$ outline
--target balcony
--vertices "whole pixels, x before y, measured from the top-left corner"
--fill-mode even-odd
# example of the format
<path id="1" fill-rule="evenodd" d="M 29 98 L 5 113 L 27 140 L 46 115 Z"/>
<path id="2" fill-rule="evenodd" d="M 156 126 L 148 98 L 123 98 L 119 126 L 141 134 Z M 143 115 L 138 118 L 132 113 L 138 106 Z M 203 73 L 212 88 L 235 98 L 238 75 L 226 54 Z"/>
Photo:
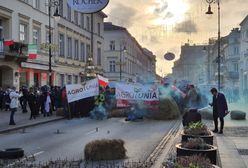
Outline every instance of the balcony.
<path id="1" fill-rule="evenodd" d="M 239 72 L 227 72 L 227 77 L 233 79 L 239 79 Z"/>
<path id="2" fill-rule="evenodd" d="M 24 61 L 28 59 L 28 45 L 26 44 L 21 43 L 17 42 L 13 42 L 13 44 L 11 45 L 6 46 L 3 41 L 0 41 L 0 58 L 3 58 L 8 61 L 16 61 L 20 62 Z"/>

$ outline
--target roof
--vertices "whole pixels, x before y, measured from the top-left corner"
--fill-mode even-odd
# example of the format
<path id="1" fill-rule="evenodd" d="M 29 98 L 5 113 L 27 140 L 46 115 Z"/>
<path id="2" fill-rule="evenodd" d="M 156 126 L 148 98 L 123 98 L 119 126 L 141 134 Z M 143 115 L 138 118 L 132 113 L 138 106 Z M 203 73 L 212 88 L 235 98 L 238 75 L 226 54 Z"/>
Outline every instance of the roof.
<path id="1" fill-rule="evenodd" d="M 116 25 L 112 24 L 112 22 L 104 22 L 104 31 L 122 31 L 126 33 L 127 33 L 127 34 L 136 44 L 143 53 L 144 54 L 147 56 L 149 56 L 153 55 L 155 57 L 151 51 L 146 48 L 143 48 L 138 42 L 135 37 L 133 37 L 125 27 L 123 27 Z"/>
<path id="2" fill-rule="evenodd" d="M 247 20 L 248 22 L 248 15 L 247 15 L 240 24 L 241 27 Z"/>
<path id="3" fill-rule="evenodd" d="M 127 31 L 127 29 L 123 27 L 115 25 L 114 25 L 110 22 L 104 22 L 104 31 L 120 30 Z"/>

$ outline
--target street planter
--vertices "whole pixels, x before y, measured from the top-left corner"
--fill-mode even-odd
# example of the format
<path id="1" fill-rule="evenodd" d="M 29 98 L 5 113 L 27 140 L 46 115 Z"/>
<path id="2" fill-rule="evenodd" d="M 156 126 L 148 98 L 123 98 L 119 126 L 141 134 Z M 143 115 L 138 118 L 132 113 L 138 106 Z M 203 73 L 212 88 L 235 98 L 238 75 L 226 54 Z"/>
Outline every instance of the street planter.
<path id="1" fill-rule="evenodd" d="M 212 145 L 213 145 L 213 139 L 214 135 L 213 132 L 210 131 L 211 134 L 209 135 L 197 135 L 185 134 L 185 133 L 183 130 L 181 133 L 182 138 L 181 142 L 186 142 L 191 138 L 202 138 L 207 144 Z"/>
<path id="2" fill-rule="evenodd" d="M 163 167 L 164 168 L 185 168 L 183 167 L 192 168 L 217 168 L 219 167 L 211 163 L 210 159 L 204 156 L 200 155 L 190 155 L 192 156 L 187 156 L 173 157 L 169 158 L 162 163 Z"/>
<path id="3" fill-rule="evenodd" d="M 218 148 L 212 145 L 206 145 L 210 148 L 208 149 L 191 149 L 183 147 L 182 148 L 182 144 L 181 143 L 176 145 L 177 154 L 178 158 L 180 156 L 185 156 L 200 155 L 204 156 L 210 159 L 211 163 L 215 165 L 216 165 L 217 149 Z"/>

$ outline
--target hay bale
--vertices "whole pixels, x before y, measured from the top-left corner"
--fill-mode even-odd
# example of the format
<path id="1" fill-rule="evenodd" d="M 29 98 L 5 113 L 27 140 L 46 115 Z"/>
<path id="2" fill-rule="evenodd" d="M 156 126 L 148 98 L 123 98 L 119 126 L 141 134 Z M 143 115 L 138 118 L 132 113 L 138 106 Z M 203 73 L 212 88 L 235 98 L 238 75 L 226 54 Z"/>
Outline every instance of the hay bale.
<path id="1" fill-rule="evenodd" d="M 202 119 L 209 120 L 213 120 L 213 113 L 211 108 L 207 108 L 209 109 L 199 110 L 200 115 L 201 113 Z"/>
<path id="2" fill-rule="evenodd" d="M 124 141 L 120 139 L 116 139 L 112 140 L 103 139 L 101 140 L 96 140 L 89 143 L 85 146 L 84 152 L 85 156 L 85 160 L 91 161 L 108 160 L 114 160 L 125 159 L 126 157 L 126 150 L 124 146 Z"/>
<path id="3" fill-rule="evenodd" d="M 159 104 L 158 106 L 158 110 L 156 110 L 152 111 L 147 114 L 146 115 L 147 118 L 158 120 L 169 120 L 178 118 L 180 114 L 180 111 L 175 101 L 172 97 L 166 97 L 164 98 L 160 98 Z"/>
<path id="4" fill-rule="evenodd" d="M 231 119 L 234 120 L 246 120 L 246 113 L 242 111 L 237 110 L 233 110 L 232 112 L 231 110 Z"/>
<path id="5" fill-rule="evenodd" d="M 131 109 L 127 108 L 123 108 L 121 109 L 113 109 L 110 113 L 110 117 L 120 118 L 125 117 L 129 116 L 128 115 L 128 111 Z"/>

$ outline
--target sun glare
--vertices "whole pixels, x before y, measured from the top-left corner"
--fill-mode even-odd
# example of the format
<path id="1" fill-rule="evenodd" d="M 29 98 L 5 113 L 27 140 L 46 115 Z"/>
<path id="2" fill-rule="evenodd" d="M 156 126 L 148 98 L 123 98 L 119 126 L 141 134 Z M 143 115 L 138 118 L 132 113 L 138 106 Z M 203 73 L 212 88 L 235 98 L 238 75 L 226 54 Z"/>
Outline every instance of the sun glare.
<path id="1" fill-rule="evenodd" d="M 189 7 L 188 2 L 187 4 L 186 0 L 158 0 L 157 3 L 158 4 L 156 7 L 156 8 L 165 9 L 160 11 L 162 12 L 160 13 L 159 14 L 159 18 L 156 19 L 155 24 L 162 25 L 173 25 L 177 23 L 181 22 L 184 20 L 186 12 L 188 11 Z M 165 5 L 166 1 L 168 5 L 166 9 L 165 6 Z"/>

